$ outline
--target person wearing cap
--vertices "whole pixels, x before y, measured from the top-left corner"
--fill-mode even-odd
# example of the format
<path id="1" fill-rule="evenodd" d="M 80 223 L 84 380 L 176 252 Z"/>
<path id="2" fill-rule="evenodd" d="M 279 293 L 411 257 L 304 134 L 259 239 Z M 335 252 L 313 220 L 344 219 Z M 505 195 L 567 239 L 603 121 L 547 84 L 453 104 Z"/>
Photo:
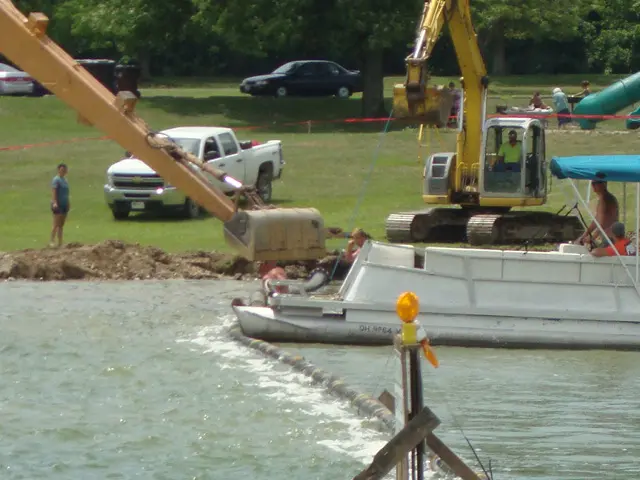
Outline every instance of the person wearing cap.
<path id="1" fill-rule="evenodd" d="M 598 199 L 595 218 L 608 237 L 612 236 L 611 228 L 613 224 L 619 220 L 619 205 L 617 199 L 612 193 L 608 191 L 607 182 L 603 181 L 592 181 L 592 189 Z M 578 238 L 577 243 L 582 244 L 589 239 L 593 241 L 597 239 L 601 233 L 595 221 L 593 221 L 587 228 L 583 234 Z M 606 243 L 606 239 L 603 239 L 603 244 Z"/>
<path id="2" fill-rule="evenodd" d="M 520 165 L 522 157 L 522 149 L 521 144 L 517 139 L 517 132 L 514 130 L 510 130 L 508 136 L 508 142 L 501 145 L 498 152 L 496 165 L 499 169 L 510 170 L 517 170 L 515 167 Z"/>
<path id="3" fill-rule="evenodd" d="M 552 92 L 553 93 L 552 98 L 554 105 L 555 110 L 558 117 L 558 125 L 561 129 L 566 124 L 571 122 L 570 112 L 569 108 L 569 104 L 567 96 L 559 87 L 555 87 Z"/>
<path id="4" fill-rule="evenodd" d="M 619 255 L 624 256 L 631 256 L 636 254 L 635 246 L 632 243 L 626 236 L 625 227 L 623 223 L 619 222 L 614 222 L 611 228 L 613 244 L 606 247 L 600 247 L 591 250 L 591 254 L 596 257 L 613 256 Z"/>

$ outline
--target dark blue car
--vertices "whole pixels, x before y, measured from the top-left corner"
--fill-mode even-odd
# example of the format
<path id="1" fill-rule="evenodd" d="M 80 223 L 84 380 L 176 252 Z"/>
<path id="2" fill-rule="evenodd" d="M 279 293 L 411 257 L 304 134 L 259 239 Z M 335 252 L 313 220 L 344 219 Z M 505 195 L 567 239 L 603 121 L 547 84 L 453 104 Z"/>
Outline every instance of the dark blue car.
<path id="1" fill-rule="evenodd" d="M 360 72 L 347 70 L 335 62 L 318 60 L 308 60 L 306 61 L 295 61 L 284 64 L 269 74 L 245 78 L 240 85 L 240 92 L 252 95 L 270 95 L 278 97 L 293 96 L 336 96 L 342 98 L 349 98 L 353 93 L 362 92 L 362 77 Z"/>

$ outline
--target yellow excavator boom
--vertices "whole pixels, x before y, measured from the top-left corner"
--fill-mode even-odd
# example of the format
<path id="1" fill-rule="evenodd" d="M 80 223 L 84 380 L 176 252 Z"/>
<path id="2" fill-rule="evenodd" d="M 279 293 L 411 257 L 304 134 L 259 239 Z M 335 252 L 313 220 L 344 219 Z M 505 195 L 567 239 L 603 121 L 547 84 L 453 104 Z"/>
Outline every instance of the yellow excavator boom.
<path id="1" fill-rule="evenodd" d="M 480 160 L 484 123 L 486 119 L 486 104 L 488 88 L 488 78 L 486 68 L 472 23 L 469 0 L 425 0 L 413 51 L 406 59 L 407 72 L 405 84 L 396 85 L 394 89 L 394 109 L 398 109 L 400 115 L 417 118 L 422 124 L 442 126 L 450 114 L 452 103 L 452 99 L 443 88 L 426 87 L 429 77 L 427 63 L 444 25 L 448 26 L 463 80 L 462 86 L 464 102 L 464 124 L 458 135 L 456 150 L 457 158 L 456 173 L 453 187 L 454 191 L 461 191 L 463 174 L 477 168 Z"/>
<path id="2" fill-rule="evenodd" d="M 250 260 L 300 260 L 315 259 L 326 255 L 324 222 L 318 211 L 312 208 L 287 209 L 259 206 L 257 210 L 239 212 L 234 201 L 216 188 L 199 169 L 191 168 L 194 163 L 207 170 L 206 165 L 165 138 L 152 132 L 142 119 L 134 113 L 137 97 L 131 92 L 122 91 L 114 95 L 52 40 L 46 34 L 48 19 L 43 13 L 31 13 L 27 19 L 9 0 L 0 0 L 0 52 L 25 71 L 77 112 L 81 122 L 97 127 L 124 148 L 149 165 L 166 181 L 187 194 L 193 201 L 224 222 L 225 241 Z M 211 171 L 217 178 L 243 190 L 241 184 L 221 171 Z"/>

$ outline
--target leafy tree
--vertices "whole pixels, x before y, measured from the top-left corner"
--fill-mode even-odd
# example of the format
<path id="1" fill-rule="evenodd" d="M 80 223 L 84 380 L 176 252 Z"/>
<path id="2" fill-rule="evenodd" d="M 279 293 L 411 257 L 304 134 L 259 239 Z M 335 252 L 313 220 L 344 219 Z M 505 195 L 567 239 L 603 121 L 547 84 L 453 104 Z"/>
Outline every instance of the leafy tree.
<path id="1" fill-rule="evenodd" d="M 337 26 L 336 32 L 344 45 L 353 45 L 362 60 L 362 66 L 364 78 L 363 107 L 363 115 L 380 115 L 384 113 L 383 94 L 383 58 L 385 51 L 400 42 L 406 42 L 408 46 L 414 40 L 417 23 L 421 16 L 423 2 L 418 0 L 399 2 L 392 0 L 336 0 Z"/>
<path id="2" fill-rule="evenodd" d="M 69 26 L 69 36 L 79 41 L 78 49 L 95 50 L 112 48 L 121 54 L 138 58 L 141 63 L 144 75 L 148 75 L 148 62 L 150 54 L 160 52 L 172 42 L 184 35 L 184 25 L 188 23 L 194 12 L 191 0 L 65 0 L 56 10 L 56 20 Z"/>
<path id="3" fill-rule="evenodd" d="M 583 16 L 589 5 L 587 0 L 474 0 L 472 4 L 475 27 L 484 48 L 491 52 L 491 72 L 495 75 L 503 75 L 508 73 L 508 63 L 505 53 L 506 42 L 510 39 L 542 39 L 561 40 L 572 39 L 579 35 Z"/>
<path id="4" fill-rule="evenodd" d="M 598 0 L 594 5 L 588 17 L 590 21 L 586 25 L 587 48 L 590 64 L 598 70 L 607 73 L 631 73 L 640 69 L 640 0 Z"/>

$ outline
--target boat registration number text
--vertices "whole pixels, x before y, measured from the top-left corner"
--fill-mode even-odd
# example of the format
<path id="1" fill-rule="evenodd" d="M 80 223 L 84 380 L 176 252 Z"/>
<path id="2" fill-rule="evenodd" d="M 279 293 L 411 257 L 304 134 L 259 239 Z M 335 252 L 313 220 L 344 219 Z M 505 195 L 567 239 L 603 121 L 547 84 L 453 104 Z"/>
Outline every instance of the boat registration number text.
<path id="1" fill-rule="evenodd" d="M 359 331 L 362 332 L 380 333 L 385 334 L 389 334 L 389 335 L 394 333 L 394 329 L 390 327 L 383 326 L 377 325 L 367 325 L 361 324 L 359 327 Z"/>

